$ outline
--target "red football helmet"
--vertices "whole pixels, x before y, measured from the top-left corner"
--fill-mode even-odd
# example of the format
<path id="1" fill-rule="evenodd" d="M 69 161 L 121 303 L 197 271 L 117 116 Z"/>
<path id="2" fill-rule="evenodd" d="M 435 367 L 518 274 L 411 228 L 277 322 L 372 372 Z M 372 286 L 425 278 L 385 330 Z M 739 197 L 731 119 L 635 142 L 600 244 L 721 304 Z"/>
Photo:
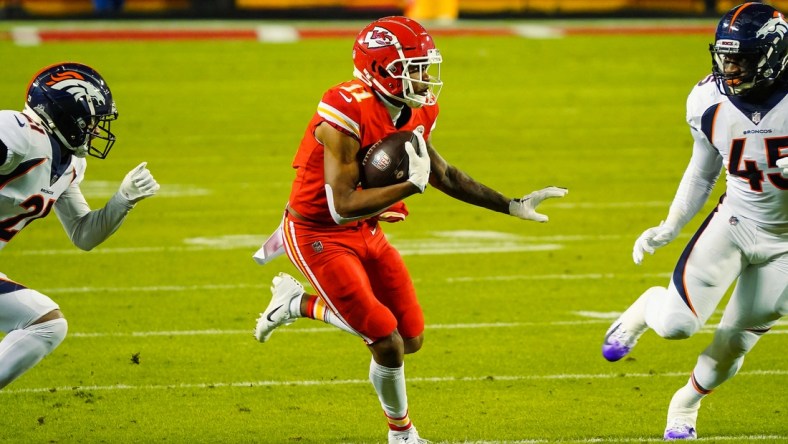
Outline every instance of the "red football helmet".
<path id="1" fill-rule="evenodd" d="M 354 75 L 383 95 L 413 108 L 435 104 L 443 83 L 440 79 L 440 65 L 442 58 L 432 38 L 420 24 L 413 20 L 400 16 L 383 17 L 371 23 L 361 30 L 356 39 L 353 50 Z M 427 71 L 432 65 L 436 65 L 437 75 L 432 77 Z"/>

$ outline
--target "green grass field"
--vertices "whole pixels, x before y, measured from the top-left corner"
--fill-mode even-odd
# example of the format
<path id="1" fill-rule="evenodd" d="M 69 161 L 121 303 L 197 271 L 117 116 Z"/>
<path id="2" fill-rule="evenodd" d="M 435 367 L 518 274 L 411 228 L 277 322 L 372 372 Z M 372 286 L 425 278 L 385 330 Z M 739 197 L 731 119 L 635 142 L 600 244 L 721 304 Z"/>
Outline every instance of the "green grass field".
<path id="1" fill-rule="evenodd" d="M 63 60 L 77 60 L 98 68 L 112 87 L 122 117 L 112 128 L 120 138 L 108 160 L 90 159 L 83 191 L 94 208 L 103 205 L 128 171 L 144 159 L 162 186 L 159 196 L 140 203 L 117 234 L 90 254 L 72 247 L 55 216 L 33 223 L 0 253 L 0 272 L 57 300 L 70 322 L 69 338 L 51 355 L 0 393 L 0 442 L 17 443 L 373 443 L 385 440 L 386 422 L 368 378 L 369 353 L 358 339 L 306 319 L 276 332 L 269 343 L 259 345 L 251 334 L 258 312 L 268 304 L 270 279 L 279 271 L 297 273 L 285 258 L 260 268 L 250 256 L 278 223 L 294 175 L 289 163 L 324 89 L 351 77 L 350 39 L 327 39 L 280 45 L 251 42 L 63 43 L 24 48 L 0 40 L 0 109 L 21 109 L 28 80 L 43 65 Z M 569 187 L 570 195 L 539 207 L 552 218 L 548 224 L 529 223 L 459 203 L 433 189 L 408 199 L 409 219 L 383 229 L 404 254 L 417 287 L 427 321 L 425 348 L 406 359 L 411 417 L 423 436 L 435 442 L 640 442 L 661 440 L 668 403 L 674 391 L 685 383 L 699 353 L 708 345 L 718 314 L 701 333 L 685 341 L 668 342 L 649 332 L 627 360 L 611 365 L 600 356 L 601 340 L 611 320 L 649 286 L 666 284 L 676 258 L 702 218 L 690 222 L 679 239 L 637 268 L 630 258 L 636 236 L 663 219 L 690 155 L 691 139 L 684 118 L 686 93 L 709 71 L 708 36 L 596 36 L 533 40 L 510 37 L 444 37 L 436 40 L 444 56 L 441 114 L 432 140 L 445 158 L 493 188 L 515 197 L 550 184 Z M 699 435 L 707 442 L 788 442 L 787 324 L 783 321 L 751 351 L 740 374 L 705 400 L 698 422 Z M 722 192 L 718 186 L 707 208 Z"/>

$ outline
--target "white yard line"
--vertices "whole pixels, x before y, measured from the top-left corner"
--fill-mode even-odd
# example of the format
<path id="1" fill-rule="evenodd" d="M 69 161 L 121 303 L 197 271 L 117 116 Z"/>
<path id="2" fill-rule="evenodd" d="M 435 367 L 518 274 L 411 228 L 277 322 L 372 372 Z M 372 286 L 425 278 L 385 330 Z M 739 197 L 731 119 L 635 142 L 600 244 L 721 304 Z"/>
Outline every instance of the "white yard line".
<path id="1" fill-rule="evenodd" d="M 271 284 L 249 284 L 239 283 L 237 284 L 213 284 L 191 285 L 162 285 L 119 287 L 93 287 L 89 286 L 71 287 L 59 287 L 36 289 L 45 294 L 115 293 L 122 292 L 171 292 L 252 289 L 267 289 Z M 485 281 L 509 281 L 526 280 L 530 281 L 549 280 L 590 280 L 617 279 L 633 277 L 642 278 L 669 278 L 672 273 L 665 272 L 661 273 L 627 273 L 623 274 L 607 273 L 563 274 L 532 275 L 528 274 L 497 276 L 467 276 L 435 278 L 447 283 Z M 413 279 L 418 283 L 421 279 Z"/>
<path id="2" fill-rule="evenodd" d="M 265 380 L 259 381 L 196 383 L 145 385 L 120 384 L 101 386 L 71 386 L 15 389 L 7 389 L 0 391 L 0 395 L 51 392 L 96 391 L 141 390 L 240 388 L 269 387 L 297 387 L 347 385 L 369 385 L 369 379 L 333 379 L 331 380 L 302 380 L 280 381 Z M 679 372 L 655 373 L 627 373 L 577 374 L 530 375 L 494 375 L 455 377 L 408 377 L 408 383 L 466 383 L 508 381 L 569 380 L 592 380 L 634 378 L 679 377 L 688 375 L 686 371 Z M 739 372 L 738 377 L 761 376 L 788 376 L 788 370 L 752 370 Z"/>
<path id="3" fill-rule="evenodd" d="M 570 274 L 531 275 L 488 276 L 476 276 L 445 278 L 445 282 L 462 282 L 485 281 L 505 281 L 528 280 L 590 280 L 613 279 L 619 279 L 624 277 L 651 278 L 669 278 L 673 273 L 665 272 L 663 273 L 628 273 L 624 274 L 604 273 Z"/>
<path id="4" fill-rule="evenodd" d="M 656 442 L 665 443 L 664 439 L 656 437 L 623 437 L 621 438 L 591 438 L 576 440 L 534 439 L 503 441 L 463 441 L 455 443 L 457 444 L 527 444 L 552 443 L 568 444 L 607 443 L 630 443 L 634 441 L 639 442 Z M 719 442 L 721 441 L 730 442 L 779 441 L 788 441 L 788 436 L 774 435 L 736 435 L 724 436 L 718 435 L 697 438 L 696 442 Z"/>
<path id="5" fill-rule="evenodd" d="M 542 236 L 525 236 L 512 233 L 492 231 L 455 230 L 431 232 L 419 237 L 390 236 L 392 244 L 404 255 L 476 254 L 539 251 L 550 251 L 563 248 L 563 243 L 580 242 L 585 243 L 624 240 L 632 241 L 637 237 L 637 233 L 623 234 L 585 234 Z M 265 233 L 258 234 L 241 234 L 191 238 L 183 239 L 181 245 L 162 246 L 137 246 L 131 247 L 97 248 L 91 254 L 185 253 L 219 250 L 248 250 L 252 253 L 265 239 Z M 557 208 L 573 209 L 577 208 L 592 209 L 627 208 L 649 206 L 666 206 L 665 202 L 618 202 L 620 203 L 556 204 Z M 3 256 L 41 256 L 86 254 L 82 251 L 74 248 L 42 249 L 7 250 L 3 252 Z M 682 233 L 680 237 L 689 237 L 690 233 Z"/>
<path id="6" fill-rule="evenodd" d="M 162 285 L 142 286 L 120 287 L 92 287 L 88 286 L 74 287 L 62 287 L 37 290 L 44 294 L 70 294 L 93 293 L 129 293 L 152 292 L 176 292 L 199 291 L 231 290 L 250 289 L 267 289 L 271 284 L 240 284 L 214 284 L 192 285 Z"/>
<path id="7" fill-rule="evenodd" d="M 253 330 L 251 325 L 249 329 L 239 330 L 229 330 L 218 329 L 196 330 L 151 331 L 133 332 L 69 332 L 68 337 L 73 338 L 129 337 L 183 336 L 243 335 L 251 335 Z M 478 323 L 456 324 L 431 324 L 424 327 L 428 330 L 480 329 L 535 327 L 542 328 L 550 326 L 571 325 L 608 324 L 610 320 L 585 320 L 532 323 L 515 322 L 511 323 Z M 279 328 L 277 332 L 296 333 L 330 333 L 334 332 L 342 333 L 338 328 L 326 326 L 328 327 L 302 328 Z"/>
<path id="8" fill-rule="evenodd" d="M 253 329 L 250 322 L 250 328 L 241 330 L 235 329 L 178 330 L 123 332 L 70 332 L 68 338 L 137 337 L 178 336 L 211 336 L 234 335 L 251 335 Z M 534 328 L 543 329 L 547 327 L 589 325 L 606 325 L 610 323 L 610 319 L 604 318 L 600 319 L 574 320 L 545 322 L 478 323 L 438 324 L 429 324 L 424 327 L 428 330 L 490 329 L 495 328 Z M 279 328 L 277 332 L 298 334 L 313 333 L 342 333 L 336 327 L 328 327 L 298 328 Z M 788 321 L 781 321 L 767 334 L 788 334 L 788 329 L 779 329 L 779 327 L 788 325 Z M 709 324 L 700 330 L 699 334 L 710 334 L 715 331 L 716 325 Z M 316 325 L 326 325 L 318 323 Z"/>

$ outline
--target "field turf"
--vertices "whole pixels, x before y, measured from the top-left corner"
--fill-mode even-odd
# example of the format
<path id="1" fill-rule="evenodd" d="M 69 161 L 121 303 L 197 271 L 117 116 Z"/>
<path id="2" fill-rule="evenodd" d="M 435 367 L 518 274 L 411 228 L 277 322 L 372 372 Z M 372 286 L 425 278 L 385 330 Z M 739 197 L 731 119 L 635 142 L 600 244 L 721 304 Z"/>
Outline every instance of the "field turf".
<path id="1" fill-rule="evenodd" d="M 248 41 L 55 43 L 25 48 L 0 40 L 0 109 L 21 109 L 28 80 L 41 66 L 67 59 L 91 64 L 107 78 L 119 107 L 120 120 L 112 127 L 120 139 L 107 160 L 90 159 L 83 190 L 94 208 L 103 205 L 128 171 L 144 160 L 162 186 L 159 196 L 139 203 L 116 235 L 89 254 L 72 247 L 55 216 L 34 222 L 0 253 L 0 272 L 53 298 L 69 319 L 69 336 L 55 352 L 0 393 L 0 443 L 373 443 L 385 440 L 386 422 L 368 379 L 369 354 L 360 340 L 307 319 L 275 332 L 266 345 L 251 337 L 255 319 L 268 302 L 270 280 L 278 271 L 297 273 L 284 257 L 262 268 L 250 258 L 263 239 L 278 225 L 293 175 L 290 162 L 324 89 L 351 77 L 350 38 L 273 45 Z M 692 221 L 677 240 L 637 267 L 631 262 L 632 243 L 643 230 L 662 221 L 689 158 L 691 139 L 684 119 L 686 94 L 709 71 L 708 36 L 676 35 L 577 36 L 540 40 L 511 37 L 443 37 L 436 40 L 444 56 L 441 114 L 432 140 L 445 159 L 513 198 L 550 184 L 569 187 L 569 196 L 540 206 L 551 222 L 540 225 L 464 205 L 432 189 L 407 201 L 411 214 L 405 222 L 383 227 L 410 267 L 426 317 L 425 348 L 406 359 L 411 417 L 423 436 L 435 442 L 659 442 L 670 397 L 686 381 L 698 355 L 710 341 L 719 312 L 702 332 L 685 341 L 665 341 L 649 331 L 628 359 L 611 365 L 600 356 L 600 342 L 611 320 L 649 286 L 666 284 L 676 258 L 706 213 Z M 783 321 L 749 353 L 741 373 L 705 400 L 698 421 L 699 437 L 708 442 L 788 442 L 787 364 L 788 329 Z M 704 211 L 710 210 L 723 189 L 718 186 Z"/>

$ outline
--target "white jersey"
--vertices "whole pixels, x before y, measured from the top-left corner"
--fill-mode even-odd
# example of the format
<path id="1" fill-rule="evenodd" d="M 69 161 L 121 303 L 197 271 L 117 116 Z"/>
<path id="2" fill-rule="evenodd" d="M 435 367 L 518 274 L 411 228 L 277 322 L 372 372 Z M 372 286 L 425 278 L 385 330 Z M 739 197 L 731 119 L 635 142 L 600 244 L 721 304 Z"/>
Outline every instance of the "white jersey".
<path id="1" fill-rule="evenodd" d="M 783 176 L 776 164 L 777 160 L 788 155 L 788 102 L 786 90 L 778 91 L 767 100 L 756 105 L 744 102 L 739 97 L 731 97 L 721 94 L 712 76 L 708 76 L 694 87 L 687 100 L 687 120 L 691 127 L 696 146 L 695 160 L 700 162 L 697 167 L 708 170 L 715 167 L 719 171 L 720 165 L 726 169 L 726 203 L 735 215 L 750 219 L 762 225 L 782 227 L 788 227 L 788 177 Z M 697 155 L 698 146 L 706 146 L 708 154 Z"/>
<path id="2" fill-rule="evenodd" d="M 33 220 L 47 216 L 53 208 L 54 204 L 69 187 L 77 187 L 84 177 L 86 165 L 85 159 L 74 157 L 70 151 L 61 150 L 60 144 L 47 133 L 36 120 L 21 112 L 4 110 L 0 112 L 0 141 L 5 147 L 8 153 L 5 159 L 0 159 L 0 250 L 4 247 L 14 236 Z"/>

